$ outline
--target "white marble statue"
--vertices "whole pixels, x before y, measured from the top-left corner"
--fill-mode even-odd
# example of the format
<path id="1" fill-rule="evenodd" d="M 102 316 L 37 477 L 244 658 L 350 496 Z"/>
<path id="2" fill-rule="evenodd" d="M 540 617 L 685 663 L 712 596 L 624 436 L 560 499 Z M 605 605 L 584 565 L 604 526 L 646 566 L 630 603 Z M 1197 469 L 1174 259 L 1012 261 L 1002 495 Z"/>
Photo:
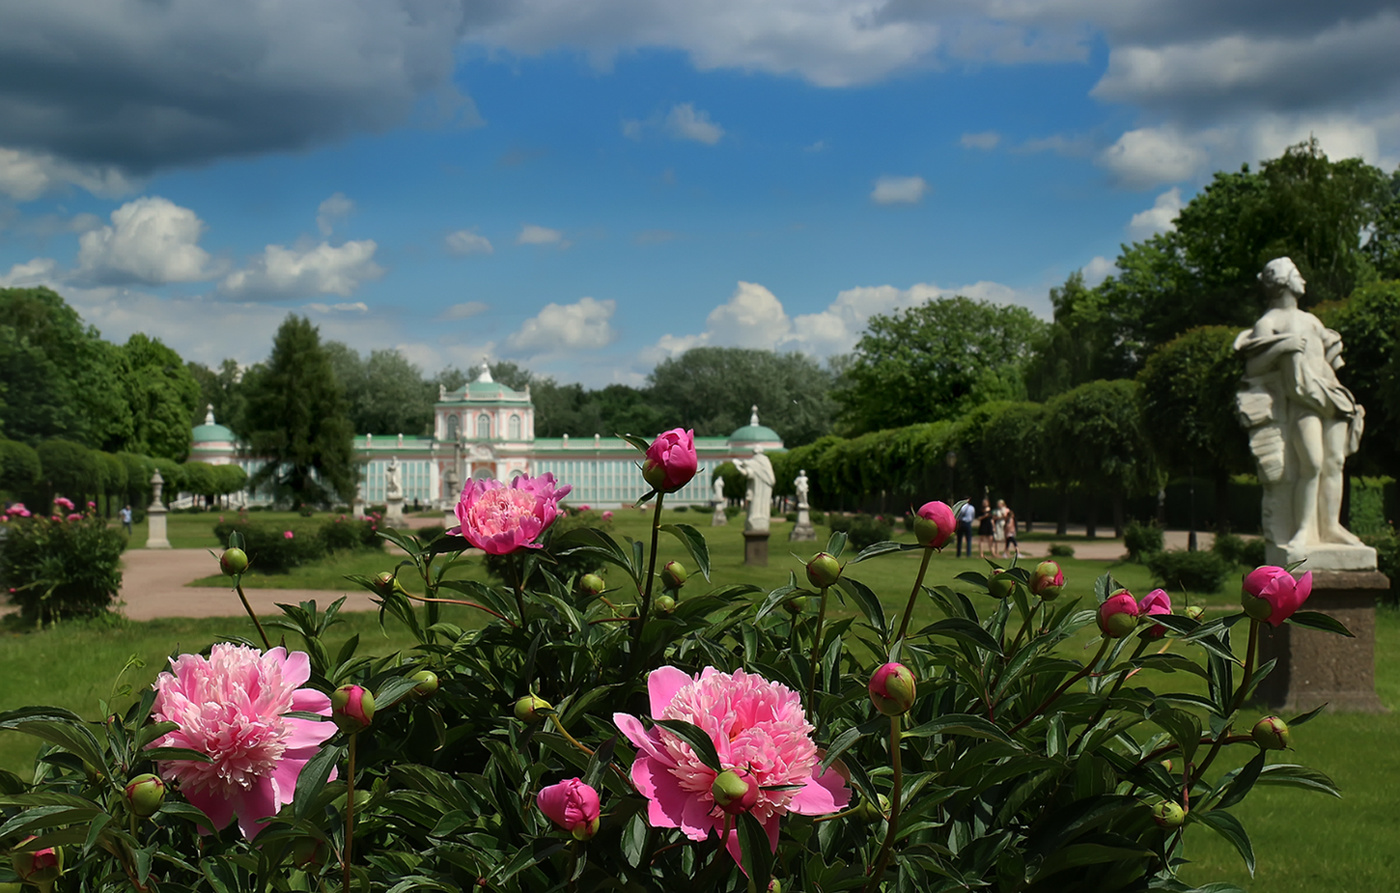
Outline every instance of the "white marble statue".
<path id="1" fill-rule="evenodd" d="M 748 483 L 746 496 L 748 504 L 745 532 L 756 532 L 767 533 L 770 528 L 772 493 L 776 478 L 772 463 L 764 453 L 761 446 L 755 446 L 752 458 L 745 460 L 735 460 L 734 465 L 747 479 Z"/>
<path id="2" fill-rule="evenodd" d="M 1242 424 L 1247 428 L 1263 491 L 1263 523 L 1269 562 L 1279 564 L 1308 558 L 1306 569 L 1365 570 L 1375 568 L 1375 554 L 1340 524 L 1344 459 L 1358 448 L 1364 421 L 1364 409 L 1338 380 L 1335 371 L 1343 365 L 1341 336 L 1297 305 L 1306 285 L 1294 263 L 1287 257 L 1270 261 L 1259 275 L 1270 305 L 1252 329 L 1240 332 L 1233 346 L 1246 357 L 1246 372 L 1237 402 Z"/>
<path id="3" fill-rule="evenodd" d="M 809 497 L 809 480 L 804 469 L 800 469 L 798 477 L 794 481 L 794 485 L 797 504 L 800 506 L 807 506 Z"/>
<path id="4" fill-rule="evenodd" d="M 725 500 L 724 491 L 725 486 L 723 477 L 718 475 L 714 477 L 712 485 L 712 491 L 713 501 L 718 504 L 723 504 Z"/>
<path id="5" fill-rule="evenodd" d="M 397 456 L 393 456 L 385 469 L 385 487 L 386 499 L 395 499 L 400 498 L 402 494 L 399 479 L 399 468 Z"/>

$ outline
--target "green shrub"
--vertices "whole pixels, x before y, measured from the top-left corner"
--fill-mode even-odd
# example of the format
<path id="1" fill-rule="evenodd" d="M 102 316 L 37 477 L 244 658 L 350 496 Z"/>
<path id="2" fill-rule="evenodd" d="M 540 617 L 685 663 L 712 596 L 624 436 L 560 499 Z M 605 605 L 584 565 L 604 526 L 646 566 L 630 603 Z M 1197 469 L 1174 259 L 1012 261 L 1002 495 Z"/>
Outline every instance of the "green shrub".
<path id="1" fill-rule="evenodd" d="M 1154 522 L 1142 523 L 1129 521 L 1124 532 L 1124 542 L 1130 561 L 1142 563 L 1148 555 L 1163 551 L 1164 546 L 1164 533 L 1161 527 Z"/>
<path id="2" fill-rule="evenodd" d="M 689 507 L 685 505 L 678 505 L 673 507 L 674 512 L 683 513 L 688 511 Z"/>
<path id="3" fill-rule="evenodd" d="M 19 606 L 24 621 L 42 624 L 68 617 L 100 615 L 107 611 L 116 599 L 121 585 L 120 557 L 126 546 L 126 537 L 119 528 L 111 528 L 92 510 L 70 521 L 68 508 L 55 508 L 56 515 L 23 518 L 14 513 L 0 528 L 0 585 L 9 591 L 11 602 Z"/>
<path id="4" fill-rule="evenodd" d="M 875 543 L 889 540 L 893 535 L 893 526 L 882 519 L 863 514 L 852 516 L 832 516 L 829 522 L 830 529 L 834 532 L 845 532 L 852 547 L 859 550 Z"/>
<path id="5" fill-rule="evenodd" d="M 378 525 L 374 519 L 356 519 L 343 515 L 325 522 L 320 526 L 319 535 L 327 552 L 367 550 L 379 550 L 383 548 L 384 539 L 378 536 Z"/>
<path id="6" fill-rule="evenodd" d="M 1054 557 L 1073 558 L 1075 553 L 1074 549 L 1071 545 L 1062 543 L 1055 543 L 1050 546 L 1048 552 L 1050 556 Z"/>
<path id="7" fill-rule="evenodd" d="M 250 559 L 250 570 L 261 573 L 285 573 L 296 567 L 326 556 L 326 544 L 322 537 L 307 533 L 299 535 L 281 525 L 240 519 L 233 522 L 223 522 L 216 525 L 214 531 L 220 542 L 227 542 L 231 532 L 238 531 L 244 539 L 244 550 Z"/>
<path id="8" fill-rule="evenodd" d="M 1386 603 L 1394 605 L 1400 602 L 1400 538 L 1393 527 L 1388 527 L 1383 533 L 1361 536 L 1362 542 L 1377 549 L 1377 558 L 1378 570 L 1391 580 L 1391 588 L 1381 597 Z"/>
<path id="9" fill-rule="evenodd" d="M 786 521 L 794 524 L 797 520 L 797 512 L 787 512 L 784 516 Z"/>
<path id="10" fill-rule="evenodd" d="M 1230 563 L 1214 552 L 1206 551 L 1168 550 L 1149 556 L 1144 562 L 1163 587 L 1174 593 L 1181 591 L 1204 594 L 1218 592 L 1231 569 Z"/>
<path id="11" fill-rule="evenodd" d="M 1263 540 L 1259 538 L 1246 539 L 1236 535 L 1227 533 L 1217 535 L 1212 546 L 1212 551 L 1231 564 L 1254 568 L 1265 564 L 1265 545 Z"/>
<path id="12" fill-rule="evenodd" d="M 810 512 L 811 521 L 815 524 L 823 524 L 826 520 L 826 515 L 822 511 L 813 509 Z"/>

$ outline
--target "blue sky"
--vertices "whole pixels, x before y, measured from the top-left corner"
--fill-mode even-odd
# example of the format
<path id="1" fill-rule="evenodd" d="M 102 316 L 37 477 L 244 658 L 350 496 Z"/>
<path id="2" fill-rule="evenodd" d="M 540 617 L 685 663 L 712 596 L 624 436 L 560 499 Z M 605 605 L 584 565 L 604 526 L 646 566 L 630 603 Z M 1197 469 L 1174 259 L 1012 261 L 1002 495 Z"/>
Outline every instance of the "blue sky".
<path id="1" fill-rule="evenodd" d="M 1391 171 L 1400 159 L 1400 13 L 1380 2 L 1077 0 L 311 0 L 230 4 L 209 0 L 53 0 L 0 8 L 0 285 L 52 285 L 113 341 L 144 330 L 197 361 L 260 361 L 288 312 L 307 314 L 325 335 L 360 349 L 397 348 L 428 373 L 488 356 L 589 386 L 642 382 L 656 361 L 702 343 L 804 351 L 822 359 L 851 349 L 869 317 L 949 293 L 1023 304 L 1047 316 L 1049 290 L 1078 268 L 1093 282 L 1109 274 L 1120 244 L 1160 231 L 1213 172 L 1270 157 L 1314 133 L 1332 157 L 1360 156 Z"/>

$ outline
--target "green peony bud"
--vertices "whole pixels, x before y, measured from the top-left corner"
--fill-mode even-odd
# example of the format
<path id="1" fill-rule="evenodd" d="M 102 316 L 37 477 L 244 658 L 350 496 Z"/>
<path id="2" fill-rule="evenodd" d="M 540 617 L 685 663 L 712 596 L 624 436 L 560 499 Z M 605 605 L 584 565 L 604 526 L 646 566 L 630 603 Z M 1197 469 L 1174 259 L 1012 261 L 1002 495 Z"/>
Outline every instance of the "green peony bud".
<path id="1" fill-rule="evenodd" d="M 912 671 L 902 664 L 891 662 L 883 665 L 876 670 L 869 680 L 868 689 L 870 699 L 879 712 L 887 716 L 898 716 L 904 714 L 913 706 L 916 696 L 916 681 Z"/>
<path id="2" fill-rule="evenodd" d="M 245 572 L 249 564 L 248 556 L 241 548 L 231 548 L 224 551 L 220 557 L 220 565 L 224 574 L 230 576 L 236 576 Z"/>
<path id="3" fill-rule="evenodd" d="M 392 593 L 397 582 L 394 574 L 390 572 L 382 572 L 374 577 L 373 581 L 376 589 L 381 595 L 386 597 Z"/>
<path id="4" fill-rule="evenodd" d="M 783 602 L 783 606 L 786 611 L 794 616 L 802 613 L 806 610 L 807 600 L 806 596 L 797 595 L 790 597 Z"/>
<path id="5" fill-rule="evenodd" d="M 1286 723 L 1280 718 L 1276 716 L 1269 716 L 1261 719 L 1254 725 L 1251 734 L 1254 741 L 1262 750 L 1282 750 L 1291 747 L 1291 733 Z"/>
<path id="6" fill-rule="evenodd" d="M 672 596 L 663 593 L 655 598 L 655 606 L 658 613 L 663 614 L 671 614 L 676 608 L 676 601 Z"/>
<path id="7" fill-rule="evenodd" d="M 331 698 L 333 720 L 341 730 L 348 733 L 356 733 L 372 725 L 375 709 L 373 696 L 367 689 L 355 684 L 345 684 L 336 689 Z"/>
<path id="8" fill-rule="evenodd" d="M 1262 622 L 1268 621 L 1273 611 L 1273 606 L 1267 599 L 1256 597 L 1246 591 L 1241 594 L 1241 604 L 1246 614 L 1254 620 Z"/>
<path id="9" fill-rule="evenodd" d="M 1017 584 L 1016 580 L 1005 573 L 1005 569 L 995 568 L 988 582 L 990 595 L 998 599 L 1005 599 L 1011 596 Z"/>
<path id="10" fill-rule="evenodd" d="M 683 565 L 677 561 L 669 561 L 662 568 L 661 575 L 664 587 L 669 590 L 678 590 L 685 584 L 688 578 L 688 573 Z"/>
<path id="11" fill-rule="evenodd" d="M 732 815 L 750 810 L 757 802 L 760 793 L 757 781 L 751 774 L 744 770 L 727 769 L 717 775 L 711 787 L 711 791 L 715 804 L 728 813 Z"/>
<path id="12" fill-rule="evenodd" d="M 878 801 L 873 801 L 868 798 L 864 799 L 854 814 L 857 819 L 864 822 L 873 824 L 884 819 L 887 815 L 890 808 L 890 801 L 886 795 L 878 794 Z"/>
<path id="13" fill-rule="evenodd" d="M 533 693 L 520 698 L 515 702 L 513 710 L 515 717 L 522 722 L 531 723 L 541 721 L 546 715 L 540 711 L 547 710 L 552 710 L 552 705 Z"/>
<path id="14" fill-rule="evenodd" d="M 49 847 L 30 852 L 16 851 L 11 853 L 11 866 L 22 882 L 42 888 L 50 887 L 63 873 L 64 857 L 62 847 Z M 21 846 L 35 839 L 32 835 L 21 841 Z"/>
<path id="15" fill-rule="evenodd" d="M 138 818 L 146 818 L 156 813 L 164 802 L 166 786 L 163 780 L 156 775 L 148 773 L 129 779 L 124 791 L 126 800 L 132 811 Z"/>
<path id="16" fill-rule="evenodd" d="M 1185 821 L 1186 811 L 1180 804 L 1169 800 L 1164 800 L 1155 805 L 1152 810 L 1153 819 L 1156 824 L 1165 829 L 1172 830 L 1179 828 Z"/>
<path id="17" fill-rule="evenodd" d="M 410 678 L 417 682 L 412 692 L 417 699 L 426 699 L 432 697 L 438 690 L 440 685 L 438 677 L 433 671 L 424 669 L 414 673 Z"/>
<path id="18" fill-rule="evenodd" d="M 588 573 L 579 578 L 578 583 L 578 587 L 581 592 L 588 595 L 598 595 L 605 591 L 606 585 L 603 579 L 596 574 Z"/>
<path id="19" fill-rule="evenodd" d="M 835 585 L 840 578 L 843 569 L 835 557 L 825 552 L 819 552 L 806 565 L 806 572 L 807 578 L 812 585 L 819 588 L 825 588 Z"/>
<path id="20" fill-rule="evenodd" d="M 1197 605 L 1191 605 L 1184 608 L 1183 613 L 1185 617 L 1199 622 L 1205 613 L 1205 609 L 1201 606 Z"/>

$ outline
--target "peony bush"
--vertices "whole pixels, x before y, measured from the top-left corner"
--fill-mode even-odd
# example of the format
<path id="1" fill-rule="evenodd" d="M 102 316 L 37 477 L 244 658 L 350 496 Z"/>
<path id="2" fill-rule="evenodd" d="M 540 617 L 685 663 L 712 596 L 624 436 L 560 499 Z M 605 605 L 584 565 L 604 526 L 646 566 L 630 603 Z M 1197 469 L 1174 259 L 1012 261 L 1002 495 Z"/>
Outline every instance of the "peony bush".
<path id="1" fill-rule="evenodd" d="M 131 706 L 92 723 L 57 708 L 33 707 L 0 715 L 0 725 L 45 740 L 32 782 L 0 773 L 0 844 L 10 848 L 14 870 L 0 879 L 56 890 L 216 891 L 405 890 L 834 891 L 1189 891 L 1177 875 L 1199 834 L 1221 834 L 1254 866 L 1249 834 L 1231 810 L 1262 783 L 1337 793 L 1327 776 L 1290 761 L 1288 747 L 1310 716 L 1258 716 L 1248 697 L 1271 667 L 1256 666 L 1259 625 L 1286 622 L 1345 634 L 1335 620 L 1303 610 L 1310 584 L 1279 567 L 1256 570 L 1246 582 L 1242 610 L 1215 617 L 1175 612 L 1165 591 L 1137 598 L 1106 575 L 1093 582 L 1068 580 L 1055 562 L 963 574 L 957 587 L 923 585 L 953 507 L 925 504 L 916 544 L 878 542 L 853 553 L 840 532 L 780 589 L 711 584 L 707 542 L 692 526 L 660 524 L 662 501 L 693 464 L 693 442 L 678 428 L 652 444 L 640 439 L 639 503 L 655 502 L 650 542 L 621 542 L 597 527 L 557 530 L 558 501 L 569 487 L 546 476 L 497 486 L 469 483 L 457 511 L 460 527 L 427 543 L 392 529 L 381 533 L 406 553 L 394 568 L 357 582 L 376 595 L 382 623 L 406 627 L 416 646 L 388 657 L 361 656 L 355 639 L 333 653 L 324 641 L 341 608 L 307 602 L 256 622 L 258 641 L 234 640 L 182 656 Z M 863 563 L 919 552 L 907 592 L 876 592 L 859 581 Z M 510 566 L 498 585 L 443 578 L 472 544 Z M 661 535 L 684 545 L 689 563 L 656 567 Z M 441 616 L 449 602 L 477 612 L 480 626 L 458 626 Z M 240 561 L 224 564 L 241 595 Z M 913 623 L 920 603 L 937 619 Z"/>
<path id="2" fill-rule="evenodd" d="M 46 624 L 63 618 L 102 615 L 116 602 L 121 584 L 120 557 L 126 546 L 126 537 L 118 528 L 109 528 L 91 502 L 83 511 L 70 500 L 61 496 L 55 499 L 47 514 L 31 510 L 17 502 L 0 514 L 0 584 L 27 624 Z"/>

